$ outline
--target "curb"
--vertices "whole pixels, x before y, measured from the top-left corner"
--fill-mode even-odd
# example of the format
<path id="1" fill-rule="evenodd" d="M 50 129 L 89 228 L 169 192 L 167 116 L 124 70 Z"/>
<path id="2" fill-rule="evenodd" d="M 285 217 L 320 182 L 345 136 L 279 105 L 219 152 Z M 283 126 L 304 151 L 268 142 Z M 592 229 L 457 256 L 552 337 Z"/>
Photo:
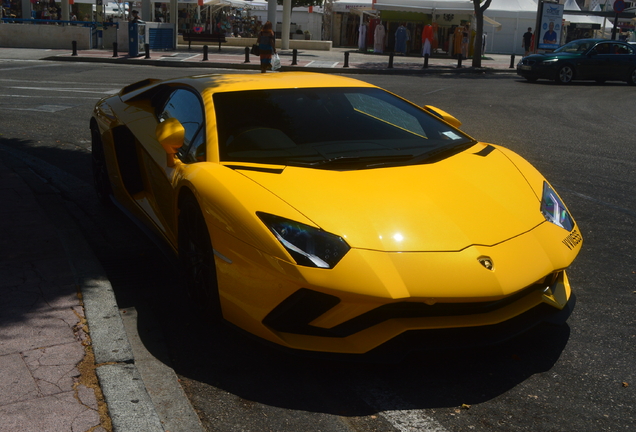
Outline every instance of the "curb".
<path id="1" fill-rule="evenodd" d="M 426 68 L 409 69 L 391 68 L 384 67 L 376 69 L 351 67 L 329 68 L 282 66 L 280 72 L 297 71 L 323 73 L 362 74 L 405 75 L 430 75 L 453 74 L 505 74 L 516 73 L 516 69 L 499 69 L 483 67 L 482 68 L 464 67 L 458 68 L 453 66 L 443 67 L 438 66 Z M 255 70 L 260 71 L 260 65 L 249 63 L 217 63 L 209 61 L 188 62 L 184 61 L 171 61 L 135 58 L 90 57 L 50 56 L 41 59 L 51 61 L 118 64 L 184 68 L 210 68 L 244 70 Z"/>
<path id="2" fill-rule="evenodd" d="M 164 432 L 164 429 L 135 363 L 132 348 L 128 339 L 111 284 L 104 275 L 104 271 L 68 210 L 59 191 L 48 181 L 40 175 L 42 171 L 49 173 L 58 169 L 45 162 L 16 150 L 1 146 L 0 151 L 25 164 L 24 168 L 17 167 L 5 160 L 20 176 L 31 190 L 46 188 L 51 191 L 46 201 L 36 196 L 37 203 L 44 208 L 55 226 L 69 262 L 77 285 L 81 291 L 84 310 L 95 356 L 96 370 L 115 432 Z"/>

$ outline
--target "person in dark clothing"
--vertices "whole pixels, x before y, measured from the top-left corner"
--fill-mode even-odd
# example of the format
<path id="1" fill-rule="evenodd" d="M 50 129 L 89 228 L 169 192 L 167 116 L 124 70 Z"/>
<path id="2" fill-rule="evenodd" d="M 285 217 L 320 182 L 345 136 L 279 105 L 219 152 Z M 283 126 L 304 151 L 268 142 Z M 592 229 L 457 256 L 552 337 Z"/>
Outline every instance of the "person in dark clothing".
<path id="1" fill-rule="evenodd" d="M 532 42 L 532 37 L 533 37 L 531 27 L 530 29 L 529 27 L 527 32 L 523 34 L 523 38 L 522 47 L 524 47 L 525 51 L 525 52 L 524 56 L 528 56 L 529 54 Z"/>

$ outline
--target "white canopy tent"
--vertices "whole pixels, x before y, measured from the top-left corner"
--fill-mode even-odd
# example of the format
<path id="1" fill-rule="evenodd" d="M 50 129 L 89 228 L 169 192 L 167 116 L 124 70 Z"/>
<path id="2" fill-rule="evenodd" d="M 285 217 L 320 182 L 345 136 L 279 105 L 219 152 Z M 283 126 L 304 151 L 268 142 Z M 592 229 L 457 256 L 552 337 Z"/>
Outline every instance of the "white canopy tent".
<path id="1" fill-rule="evenodd" d="M 538 8 L 536 0 L 493 0 L 490 6 L 484 13 L 484 31 L 487 35 L 487 41 L 486 52 L 501 53 L 509 54 L 514 53 L 522 54 L 521 39 L 528 27 L 534 27 Z M 377 0 L 374 7 L 380 11 L 384 10 L 414 12 L 439 15 L 444 14 L 462 14 L 474 17 L 474 3 L 470 0 Z"/>

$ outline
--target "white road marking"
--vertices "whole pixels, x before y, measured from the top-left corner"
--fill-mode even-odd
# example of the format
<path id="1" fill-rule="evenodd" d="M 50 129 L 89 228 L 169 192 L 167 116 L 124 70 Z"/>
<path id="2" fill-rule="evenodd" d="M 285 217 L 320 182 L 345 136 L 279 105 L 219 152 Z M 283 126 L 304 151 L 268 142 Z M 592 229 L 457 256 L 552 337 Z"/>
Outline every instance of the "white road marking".
<path id="1" fill-rule="evenodd" d="M 97 90 L 93 89 L 62 88 L 38 87 L 23 87 L 13 86 L 6 88 L 17 89 L 33 90 L 48 91 L 62 92 L 85 93 L 112 94 L 119 93 L 120 89 Z"/>
<path id="2" fill-rule="evenodd" d="M 401 432 L 448 432 L 438 421 L 424 414 L 423 410 L 419 409 L 388 409 L 392 407 L 406 407 L 413 404 L 408 404 L 396 395 L 379 389 L 380 385 L 372 385 L 368 383 L 363 386 L 356 386 L 356 390 L 359 395 L 367 404 L 373 408 L 394 427 Z"/>
<path id="3" fill-rule="evenodd" d="M 54 63 L 50 64 L 45 64 L 29 66 L 16 67 L 2 68 L 1 67 L 0 71 L 11 71 L 15 70 L 28 69 L 45 67 L 56 66 L 60 66 L 57 64 L 52 64 Z"/>
<path id="4" fill-rule="evenodd" d="M 74 107 L 75 106 L 61 105 L 42 105 L 37 107 L 27 108 L 17 108 L 13 107 L 12 110 L 19 111 L 27 111 L 48 112 L 52 113 L 60 111 Z"/>
<path id="5" fill-rule="evenodd" d="M 0 98 L 40 98 L 41 100 L 42 96 L 40 95 L 27 95 L 5 94 L 0 94 Z M 67 96 L 56 96 L 56 99 L 77 99 L 96 100 L 95 97 L 87 97 Z"/>

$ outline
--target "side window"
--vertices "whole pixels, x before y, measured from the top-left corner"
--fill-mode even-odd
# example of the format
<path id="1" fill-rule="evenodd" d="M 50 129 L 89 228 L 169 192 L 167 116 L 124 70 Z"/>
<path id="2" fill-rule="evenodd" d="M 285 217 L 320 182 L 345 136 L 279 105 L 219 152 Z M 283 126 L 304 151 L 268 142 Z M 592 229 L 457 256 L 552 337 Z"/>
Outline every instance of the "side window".
<path id="1" fill-rule="evenodd" d="M 597 45 L 595 49 L 598 55 L 599 54 L 610 54 L 610 44 L 604 43 L 600 43 L 602 44 Z"/>
<path id="2" fill-rule="evenodd" d="M 182 124 L 185 130 L 185 134 L 184 145 L 178 153 L 179 157 L 186 162 L 193 162 L 205 160 L 205 153 L 204 118 L 203 109 L 200 100 L 193 92 L 183 89 L 176 89 L 169 97 L 159 117 L 159 122 L 169 118 L 175 118 Z"/>

